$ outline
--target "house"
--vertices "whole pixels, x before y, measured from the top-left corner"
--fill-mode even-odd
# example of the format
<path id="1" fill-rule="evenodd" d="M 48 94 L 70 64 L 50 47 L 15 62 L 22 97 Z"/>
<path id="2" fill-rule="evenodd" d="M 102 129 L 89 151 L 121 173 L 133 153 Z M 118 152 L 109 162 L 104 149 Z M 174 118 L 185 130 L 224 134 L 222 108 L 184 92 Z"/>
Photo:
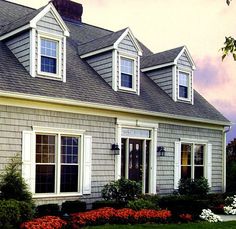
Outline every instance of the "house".
<path id="1" fill-rule="evenodd" d="M 199 94 L 193 87 L 195 65 L 187 47 L 183 46 L 154 54 L 144 45 L 136 39 L 129 27 L 115 32 L 84 23 L 81 21 L 83 9 L 82 5 L 68 0 L 54 0 L 38 10 L 3 0 L 0 0 L 0 171 L 17 154 L 22 160 L 22 172 L 37 203 L 60 203 L 66 200 L 83 199 L 90 203 L 100 198 L 102 187 L 109 182 L 123 177 L 142 182 L 142 193 L 167 194 L 177 189 L 180 178 L 190 177 L 194 179 L 203 176 L 207 178 L 212 192 L 223 192 L 225 188 L 225 149 L 226 145 L 225 138 L 227 128 L 231 123 Z"/>

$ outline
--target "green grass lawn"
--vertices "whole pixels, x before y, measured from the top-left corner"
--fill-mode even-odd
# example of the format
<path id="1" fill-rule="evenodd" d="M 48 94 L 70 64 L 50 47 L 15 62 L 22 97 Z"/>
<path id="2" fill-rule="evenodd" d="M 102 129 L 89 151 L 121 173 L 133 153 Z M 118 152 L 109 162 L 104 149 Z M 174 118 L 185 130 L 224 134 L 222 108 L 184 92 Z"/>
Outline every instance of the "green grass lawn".
<path id="1" fill-rule="evenodd" d="M 183 224 L 153 224 L 133 225 L 105 225 L 90 227 L 84 227 L 87 229 L 154 229 L 179 229 L 177 228 L 186 229 L 236 229 L 236 221 L 229 221 L 231 222 L 213 223 L 204 223 L 206 222 Z"/>

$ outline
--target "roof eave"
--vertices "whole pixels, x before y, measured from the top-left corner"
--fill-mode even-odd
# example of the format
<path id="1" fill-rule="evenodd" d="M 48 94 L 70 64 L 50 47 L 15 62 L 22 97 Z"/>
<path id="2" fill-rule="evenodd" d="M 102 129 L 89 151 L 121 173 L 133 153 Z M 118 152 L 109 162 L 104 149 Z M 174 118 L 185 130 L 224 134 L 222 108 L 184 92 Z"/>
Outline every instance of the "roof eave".
<path id="1" fill-rule="evenodd" d="M 162 64 L 149 67 L 143 68 L 141 68 L 141 72 L 145 72 L 155 70 L 161 68 L 171 66 L 176 64 L 173 62 L 168 62 L 170 63 L 166 63 Z"/>
<path id="2" fill-rule="evenodd" d="M 29 94 L 24 94 L 15 92 L 5 91 L 0 91 L 0 97 L 5 97 L 19 99 L 29 100 L 39 102 L 45 102 L 59 104 L 75 106 L 79 106 L 104 110 L 118 111 L 123 112 L 135 114 L 147 115 L 156 117 L 167 118 L 171 119 L 188 121 L 210 124 L 221 126 L 230 126 L 233 124 L 230 122 L 222 121 L 207 119 L 192 117 L 185 116 L 181 115 L 171 114 L 159 112 L 151 111 L 147 111 L 134 108 L 129 108 L 127 112 L 127 107 L 116 106 L 107 104 L 102 104 L 90 102 L 76 101 L 78 100 L 69 99 L 55 98 L 51 97 L 41 96 Z"/>

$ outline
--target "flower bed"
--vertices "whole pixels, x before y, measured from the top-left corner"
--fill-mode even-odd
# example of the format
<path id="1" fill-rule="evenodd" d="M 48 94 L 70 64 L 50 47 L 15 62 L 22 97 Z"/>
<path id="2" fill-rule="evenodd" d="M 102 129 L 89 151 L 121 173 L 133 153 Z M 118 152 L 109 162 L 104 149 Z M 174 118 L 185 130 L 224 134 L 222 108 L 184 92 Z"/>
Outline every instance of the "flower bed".
<path id="1" fill-rule="evenodd" d="M 38 218 L 31 221 L 25 222 L 21 224 L 20 229 L 59 229 L 63 227 L 63 226 L 67 224 L 66 221 L 63 220 L 58 217 L 54 216 L 43 216 L 45 217 Z"/>
<path id="2" fill-rule="evenodd" d="M 92 210 L 87 212 L 71 214 L 72 218 L 72 228 L 77 228 L 81 226 L 94 225 L 99 225 L 108 223 L 113 224 L 126 224 L 131 223 L 131 224 L 151 222 L 160 223 L 167 223 L 169 218 L 171 217 L 171 212 L 167 210 L 151 210 L 145 209 L 137 211 L 128 208 L 118 209 L 118 210 L 111 208 L 100 208 L 102 209 Z"/>

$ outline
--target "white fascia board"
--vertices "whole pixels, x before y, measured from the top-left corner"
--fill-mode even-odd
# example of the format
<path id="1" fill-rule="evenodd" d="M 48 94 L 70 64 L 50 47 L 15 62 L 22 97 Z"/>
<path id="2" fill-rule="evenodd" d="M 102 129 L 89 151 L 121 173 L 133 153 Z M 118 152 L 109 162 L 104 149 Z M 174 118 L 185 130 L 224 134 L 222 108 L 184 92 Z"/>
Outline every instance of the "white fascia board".
<path id="1" fill-rule="evenodd" d="M 221 126 L 230 126 L 233 124 L 230 122 L 226 122 L 207 119 L 197 118 L 193 117 L 189 117 L 181 115 L 170 114 L 159 112 L 151 111 L 147 111 L 134 108 L 131 108 L 127 109 L 127 107 L 122 107 L 113 105 L 103 104 L 94 103 L 90 102 L 86 102 L 69 99 L 57 98 L 27 94 L 20 93 L 8 91 L 0 91 L 0 97 L 13 98 L 18 99 L 22 99 L 34 101 L 52 103 L 64 105 L 79 106 L 88 108 L 92 108 L 104 110 L 107 110 L 123 112 L 135 114 L 147 115 L 150 116 L 180 120 L 188 121 L 197 122 L 208 124 L 220 125 Z"/>
<path id="2" fill-rule="evenodd" d="M 192 57 L 191 57 L 190 53 L 187 48 L 185 45 L 183 48 L 175 59 L 174 62 L 177 66 L 177 62 L 180 57 L 184 52 L 185 50 L 187 52 L 187 56 L 192 65 L 192 69 L 195 70 L 196 68 L 196 66 L 194 62 Z"/>
<path id="3" fill-rule="evenodd" d="M 94 51 L 84 54 L 83 54 L 79 57 L 83 59 L 84 58 L 85 58 L 99 54 L 107 51 L 113 50 L 115 48 L 112 46 L 110 46 L 108 47 Z"/>
<path id="4" fill-rule="evenodd" d="M 20 33 L 21 32 L 30 28 L 31 27 L 30 24 L 27 24 L 19 28 L 17 28 L 17 29 L 5 34 L 1 36 L 0 37 L 0 41 L 1 41 L 15 35 L 16 34 Z"/>
<path id="5" fill-rule="evenodd" d="M 161 68 L 171 66 L 176 64 L 173 62 L 169 62 L 169 63 L 158 65 L 145 68 L 141 69 L 141 72 L 145 72 L 155 70 Z"/>
<path id="6" fill-rule="evenodd" d="M 49 11 L 51 11 L 56 20 L 62 29 L 64 33 L 64 35 L 68 37 L 70 35 L 69 30 L 68 28 L 59 14 L 51 2 L 45 7 L 45 8 L 30 21 L 30 24 L 32 28 L 36 28 L 36 26 L 37 22 L 43 18 Z"/>
<path id="7" fill-rule="evenodd" d="M 117 40 L 114 44 L 115 49 L 118 49 L 118 46 L 122 40 L 127 36 L 125 35 L 129 35 L 129 36 L 131 40 L 135 46 L 138 52 L 138 55 L 141 56 L 142 56 L 142 52 L 143 52 L 141 48 L 133 34 L 131 30 L 129 29 L 131 28 L 127 28 L 124 32 Z"/>

